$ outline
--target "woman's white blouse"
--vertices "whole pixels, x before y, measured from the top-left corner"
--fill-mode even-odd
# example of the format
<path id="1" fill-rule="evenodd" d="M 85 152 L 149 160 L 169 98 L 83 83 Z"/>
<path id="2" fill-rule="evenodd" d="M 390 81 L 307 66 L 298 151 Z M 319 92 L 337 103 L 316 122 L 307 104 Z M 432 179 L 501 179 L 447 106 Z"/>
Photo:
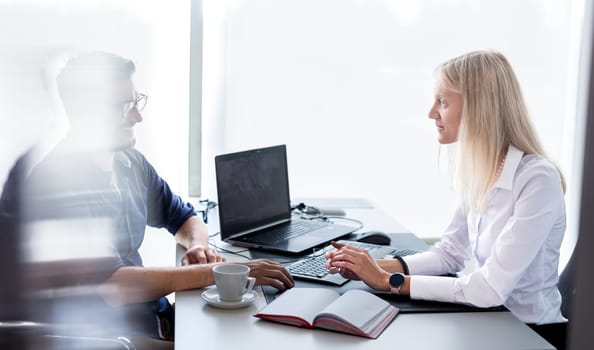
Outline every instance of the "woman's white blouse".
<path id="1" fill-rule="evenodd" d="M 557 287 L 559 252 L 566 225 L 564 196 L 559 173 L 553 165 L 541 156 L 526 154 L 510 145 L 503 170 L 489 196 L 487 209 L 483 214 L 472 212 L 466 214 L 459 207 L 440 241 L 425 253 L 404 257 L 411 273 L 410 286 L 411 299 L 419 299 L 466 303 L 481 307 L 504 305 L 523 322 L 541 324 L 566 321 L 560 313 L 561 297 Z M 473 267 L 470 272 L 458 277 L 441 277 L 436 275 L 460 272 L 468 264 Z"/>

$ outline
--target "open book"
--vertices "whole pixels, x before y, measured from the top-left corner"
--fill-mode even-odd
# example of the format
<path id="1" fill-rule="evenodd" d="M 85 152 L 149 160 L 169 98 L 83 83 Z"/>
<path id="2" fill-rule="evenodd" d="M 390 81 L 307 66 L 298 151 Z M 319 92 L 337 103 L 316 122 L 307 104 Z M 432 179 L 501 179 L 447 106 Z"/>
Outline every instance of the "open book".
<path id="1" fill-rule="evenodd" d="M 399 309 L 382 299 L 368 292 L 360 290 L 350 290 L 342 295 L 334 291 L 322 288 L 293 288 L 286 291 L 253 316 L 263 319 L 308 328 L 319 328 L 346 333 L 369 338 L 377 338 L 381 332 L 385 329 L 398 313 Z"/>

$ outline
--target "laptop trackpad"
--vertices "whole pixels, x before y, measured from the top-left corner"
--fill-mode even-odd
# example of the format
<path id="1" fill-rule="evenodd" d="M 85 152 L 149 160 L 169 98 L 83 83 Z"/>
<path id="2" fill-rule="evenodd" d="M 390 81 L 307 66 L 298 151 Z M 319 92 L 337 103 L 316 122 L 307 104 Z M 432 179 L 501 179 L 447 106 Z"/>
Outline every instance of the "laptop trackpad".
<path id="1" fill-rule="evenodd" d="M 329 230 L 323 229 L 313 231 L 299 236 L 291 238 L 286 241 L 289 247 L 299 247 L 297 246 L 305 247 L 306 249 L 310 247 L 315 246 L 328 242 L 335 237 L 329 235 Z"/>

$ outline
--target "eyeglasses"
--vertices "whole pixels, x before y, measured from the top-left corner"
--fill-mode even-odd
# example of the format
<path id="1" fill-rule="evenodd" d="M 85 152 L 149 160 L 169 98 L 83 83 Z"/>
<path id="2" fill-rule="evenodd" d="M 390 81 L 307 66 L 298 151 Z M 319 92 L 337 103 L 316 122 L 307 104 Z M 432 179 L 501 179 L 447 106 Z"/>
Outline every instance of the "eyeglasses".
<path id="1" fill-rule="evenodd" d="M 148 96 L 144 94 L 140 93 L 139 93 L 135 100 L 133 101 L 126 102 L 122 104 L 122 111 L 124 116 L 128 116 L 130 112 L 136 108 L 139 112 L 143 110 L 145 107 L 147 102 Z"/>
<path id="2" fill-rule="evenodd" d="M 217 203 L 209 200 L 207 199 L 203 199 L 205 200 L 199 200 L 200 205 L 204 206 L 203 207 L 202 209 L 196 211 L 202 214 L 203 221 L 206 225 L 208 222 L 208 214 L 210 209 L 214 209 L 217 205 Z"/>

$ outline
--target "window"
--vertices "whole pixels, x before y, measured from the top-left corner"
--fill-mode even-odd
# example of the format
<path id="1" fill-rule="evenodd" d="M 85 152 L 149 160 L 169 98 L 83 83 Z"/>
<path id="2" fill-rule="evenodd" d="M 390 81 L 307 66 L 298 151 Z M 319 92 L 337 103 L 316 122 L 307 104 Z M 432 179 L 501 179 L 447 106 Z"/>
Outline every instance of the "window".
<path id="1" fill-rule="evenodd" d="M 457 200 L 438 164 L 438 148 L 434 125 L 427 117 L 433 94 L 433 69 L 442 61 L 471 50 L 496 48 L 509 58 L 519 78 L 532 118 L 547 152 L 563 168 L 571 189 L 574 122 L 583 1 L 545 1 L 455 0 L 451 1 L 335 0 L 237 0 L 222 2 L 205 2 L 205 18 L 216 17 L 211 26 L 205 19 L 204 71 L 220 72 L 204 78 L 204 158 L 211 159 L 214 154 L 282 143 L 287 143 L 292 197 L 367 197 L 420 236 L 439 236 L 449 221 Z M 214 172 L 204 173 L 204 193 L 214 193 Z M 223 43 L 214 48 L 205 44 L 212 34 Z M 207 91 L 217 91 L 214 99 L 207 96 Z"/>

